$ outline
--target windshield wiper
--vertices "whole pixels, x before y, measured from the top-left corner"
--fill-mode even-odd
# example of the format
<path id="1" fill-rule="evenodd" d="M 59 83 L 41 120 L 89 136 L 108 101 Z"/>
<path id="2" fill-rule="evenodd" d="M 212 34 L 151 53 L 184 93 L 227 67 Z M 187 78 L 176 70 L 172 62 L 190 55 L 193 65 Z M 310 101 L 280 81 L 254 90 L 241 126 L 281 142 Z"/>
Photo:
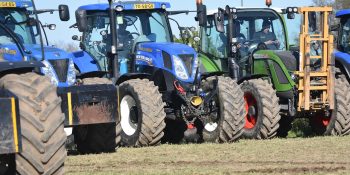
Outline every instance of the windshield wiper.
<path id="1" fill-rule="evenodd" d="M 152 15 L 153 14 L 148 11 L 145 12 L 151 17 L 159 24 L 165 29 L 165 26 L 158 20 Z"/>

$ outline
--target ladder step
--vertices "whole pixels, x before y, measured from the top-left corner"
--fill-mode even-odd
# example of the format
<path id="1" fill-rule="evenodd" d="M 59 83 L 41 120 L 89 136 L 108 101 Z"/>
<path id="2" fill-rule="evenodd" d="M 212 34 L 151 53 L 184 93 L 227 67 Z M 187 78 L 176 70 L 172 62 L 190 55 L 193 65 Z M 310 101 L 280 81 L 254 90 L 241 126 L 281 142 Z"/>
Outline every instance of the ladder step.
<path id="1" fill-rule="evenodd" d="M 326 86 L 310 86 L 309 90 L 310 88 L 310 91 L 319 90 L 323 91 L 328 89 L 328 87 Z M 300 88 L 299 91 L 304 91 L 304 88 Z"/>
<path id="2" fill-rule="evenodd" d="M 321 59 L 323 57 L 321 56 L 310 56 L 310 59 Z"/>
<path id="3" fill-rule="evenodd" d="M 327 38 L 314 38 L 308 37 L 310 38 L 306 38 L 308 39 L 306 40 L 308 44 L 312 44 L 314 40 L 315 41 L 322 41 L 326 42 L 330 40 Z"/>
<path id="4" fill-rule="evenodd" d="M 318 81 L 311 81 L 310 84 L 312 86 L 322 86 L 326 85 L 326 83 Z"/>
<path id="5" fill-rule="evenodd" d="M 328 76 L 328 72 L 310 72 L 310 77 L 327 77 Z M 298 77 L 304 77 L 304 72 L 298 72 L 295 74 L 300 76 Z"/>

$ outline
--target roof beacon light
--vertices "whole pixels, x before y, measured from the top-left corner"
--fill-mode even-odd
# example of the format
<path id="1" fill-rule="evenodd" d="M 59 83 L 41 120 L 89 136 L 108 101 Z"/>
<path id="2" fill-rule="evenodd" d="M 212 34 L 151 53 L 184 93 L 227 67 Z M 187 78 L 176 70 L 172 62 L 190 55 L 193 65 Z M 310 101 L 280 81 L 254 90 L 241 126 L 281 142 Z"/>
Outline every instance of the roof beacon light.
<path id="1" fill-rule="evenodd" d="M 272 4 L 272 0 L 266 0 L 266 6 L 270 7 Z"/>
<path id="2" fill-rule="evenodd" d="M 123 6 L 118 5 L 117 7 L 116 5 L 116 11 L 120 12 L 124 10 Z"/>
<path id="3" fill-rule="evenodd" d="M 162 4 L 161 7 L 161 8 L 165 10 L 167 8 L 166 4 Z"/>

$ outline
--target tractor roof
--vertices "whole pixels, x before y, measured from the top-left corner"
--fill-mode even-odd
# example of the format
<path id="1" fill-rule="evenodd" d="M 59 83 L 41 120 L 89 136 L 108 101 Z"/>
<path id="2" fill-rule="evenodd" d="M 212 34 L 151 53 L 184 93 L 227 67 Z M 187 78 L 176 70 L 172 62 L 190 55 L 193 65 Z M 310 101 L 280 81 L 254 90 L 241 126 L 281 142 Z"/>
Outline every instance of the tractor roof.
<path id="1" fill-rule="evenodd" d="M 336 13 L 336 17 L 339 18 L 343 16 L 350 15 L 350 9 L 343 9 L 345 10 L 341 10 Z"/>
<path id="2" fill-rule="evenodd" d="M 168 8 L 171 8 L 170 3 L 166 2 L 159 2 L 141 1 L 120 1 L 113 3 L 114 7 L 121 6 L 122 6 L 124 10 L 133 10 L 158 9 L 162 9 L 162 5 L 165 5 L 167 9 Z M 109 6 L 107 3 L 95 4 L 86 5 L 79 7 L 79 10 L 84 10 L 91 11 L 95 10 L 99 11 L 103 11 L 108 10 Z"/>
<path id="3" fill-rule="evenodd" d="M 0 0 L 0 8 L 25 8 L 32 7 L 33 5 L 31 1 L 29 0 Z"/>
<path id="4" fill-rule="evenodd" d="M 282 8 L 269 8 L 253 7 L 236 7 L 236 9 L 241 10 L 258 10 L 256 11 L 263 10 L 273 10 L 277 12 L 278 13 L 282 13 Z M 212 10 L 210 10 L 208 11 L 208 15 L 213 15 L 219 11 L 216 9 Z"/>

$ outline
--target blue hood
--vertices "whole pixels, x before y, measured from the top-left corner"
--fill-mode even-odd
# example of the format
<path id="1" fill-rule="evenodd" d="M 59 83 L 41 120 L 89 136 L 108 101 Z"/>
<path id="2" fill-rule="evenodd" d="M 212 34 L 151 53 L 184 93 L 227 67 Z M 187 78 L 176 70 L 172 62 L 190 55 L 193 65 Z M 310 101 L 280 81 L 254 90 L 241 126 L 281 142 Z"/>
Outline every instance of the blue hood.
<path id="1" fill-rule="evenodd" d="M 195 50 L 187 45 L 178 43 L 174 43 L 166 42 L 161 43 L 149 42 L 145 42 L 147 43 L 143 43 L 139 44 L 139 48 L 148 48 L 162 50 L 166 52 L 171 55 L 188 54 L 193 54 L 197 55 Z"/>
<path id="2" fill-rule="evenodd" d="M 17 46 L 13 44 L 5 44 L 0 47 L 0 48 L 4 54 L 4 59 L 8 61 L 22 61 L 22 56 Z M 57 48 L 49 46 L 44 46 L 45 59 L 49 60 L 64 59 L 66 59 L 71 58 L 71 54 Z M 26 50 L 30 51 L 30 54 L 26 53 L 25 54 L 29 59 L 34 60 L 40 61 L 42 58 L 42 54 L 40 45 L 34 44 L 25 44 L 24 46 Z"/>
<path id="3" fill-rule="evenodd" d="M 67 59 L 71 57 L 70 53 L 68 53 L 58 48 L 53 47 L 49 46 L 45 46 L 44 49 L 45 59 L 50 60 L 63 59 Z M 41 48 L 40 45 L 25 45 L 25 47 L 26 49 L 31 51 L 30 57 L 34 58 L 38 60 L 41 60 L 42 56 Z"/>
<path id="4" fill-rule="evenodd" d="M 165 70 L 169 72 L 175 76 L 179 80 L 188 83 L 193 83 L 198 64 L 198 57 L 196 51 L 192 48 L 185 44 L 165 42 L 161 43 L 151 42 L 139 43 L 137 47 L 136 58 L 136 65 L 142 65 L 151 66 L 156 68 Z M 179 65 L 174 63 L 175 56 L 180 60 L 187 75 L 188 79 L 183 79 L 176 74 L 180 72 L 174 71 L 179 67 L 175 67 L 176 65 L 179 66 Z"/>

